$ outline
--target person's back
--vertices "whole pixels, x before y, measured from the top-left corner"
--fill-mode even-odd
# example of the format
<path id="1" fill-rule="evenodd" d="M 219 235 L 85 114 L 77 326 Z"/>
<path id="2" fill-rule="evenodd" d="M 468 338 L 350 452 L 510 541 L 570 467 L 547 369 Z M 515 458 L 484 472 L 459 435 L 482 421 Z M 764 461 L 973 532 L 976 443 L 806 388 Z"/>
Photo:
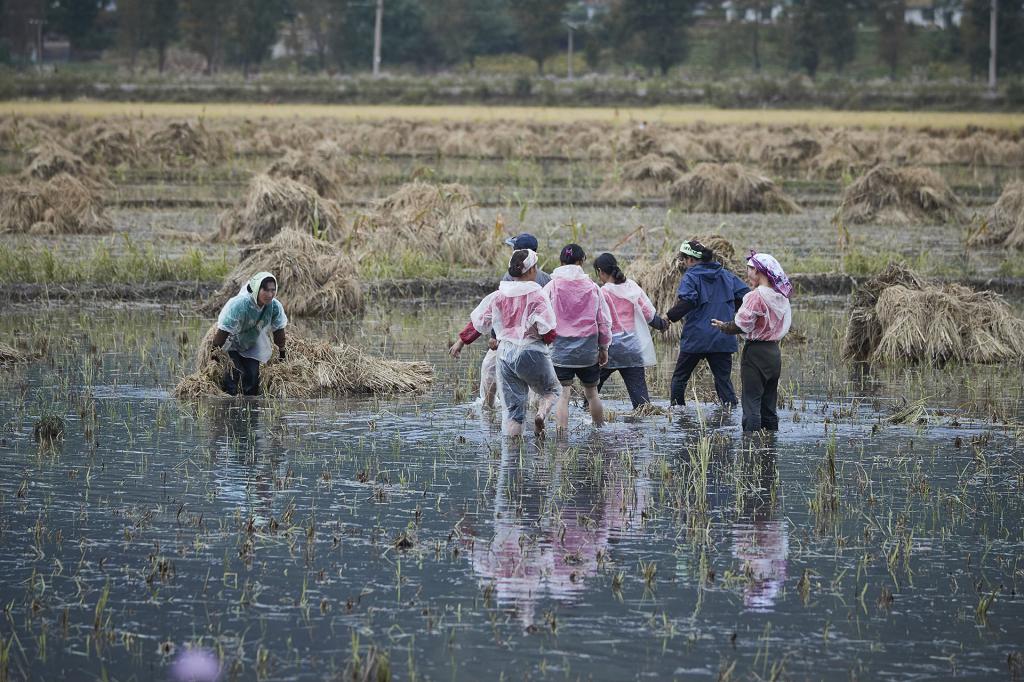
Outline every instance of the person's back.
<path id="1" fill-rule="evenodd" d="M 738 277 L 717 262 L 702 262 L 689 267 L 682 277 L 678 291 L 678 298 L 690 303 L 692 307 L 685 315 L 685 326 L 681 337 L 680 351 L 687 353 L 735 353 L 738 349 L 736 338 L 720 333 L 709 325 L 712 319 L 728 319 L 735 314 L 737 303 L 750 290 Z"/>

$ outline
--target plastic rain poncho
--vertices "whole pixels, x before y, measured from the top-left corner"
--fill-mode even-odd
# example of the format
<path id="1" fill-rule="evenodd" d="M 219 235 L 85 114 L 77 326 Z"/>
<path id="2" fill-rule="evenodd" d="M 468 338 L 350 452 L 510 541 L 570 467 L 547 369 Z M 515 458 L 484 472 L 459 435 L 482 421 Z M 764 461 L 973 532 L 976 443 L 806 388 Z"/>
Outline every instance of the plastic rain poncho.
<path id="1" fill-rule="evenodd" d="M 539 285 L 531 281 L 501 281 L 498 290 L 484 298 L 470 316 L 474 329 L 483 336 L 493 331 L 499 343 L 495 358 L 496 368 L 497 393 L 508 418 L 523 423 L 527 397 L 521 386 L 507 386 L 507 377 L 514 376 L 543 397 L 557 394 L 559 390 L 551 364 L 548 348 L 541 337 L 555 329 L 555 317 L 551 306 Z"/>
<path id="2" fill-rule="evenodd" d="M 655 366 L 656 362 L 656 354 L 648 323 L 654 319 L 656 312 L 652 303 L 647 295 L 635 281 L 627 279 L 624 283 L 618 284 L 611 282 L 604 284 L 600 290 L 608 306 L 611 317 L 611 326 L 612 340 L 609 348 L 607 369 Z"/>
<path id="3" fill-rule="evenodd" d="M 741 306 L 735 315 L 734 322 L 744 334 L 746 339 L 752 341 L 779 341 L 788 333 L 792 320 L 792 312 L 789 299 L 771 287 L 762 285 L 745 295 Z"/>
<path id="4" fill-rule="evenodd" d="M 609 347 L 611 340 L 610 313 L 607 304 L 598 287 L 579 265 L 562 265 L 551 273 L 551 281 L 544 288 L 544 292 L 551 304 L 557 321 L 556 331 L 557 337 L 552 346 L 552 362 L 557 367 L 589 367 L 597 364 L 599 347 Z"/>
<path id="5" fill-rule="evenodd" d="M 288 322 L 283 306 L 276 297 L 268 305 L 260 307 L 257 303 L 259 288 L 263 280 L 273 275 L 264 272 L 256 275 L 247 283 L 242 285 L 238 294 L 230 299 L 223 307 L 218 317 L 217 328 L 228 333 L 229 337 L 224 346 L 225 351 L 235 351 L 244 357 L 258 360 L 262 363 L 268 362 L 272 354 L 272 345 L 270 333 L 284 328 Z"/>

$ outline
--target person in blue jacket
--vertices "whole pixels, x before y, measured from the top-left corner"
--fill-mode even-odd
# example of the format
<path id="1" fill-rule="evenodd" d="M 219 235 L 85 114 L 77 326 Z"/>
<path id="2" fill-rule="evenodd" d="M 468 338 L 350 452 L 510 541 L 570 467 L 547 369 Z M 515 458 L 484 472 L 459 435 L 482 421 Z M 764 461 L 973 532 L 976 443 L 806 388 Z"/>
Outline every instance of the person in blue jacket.
<path id="1" fill-rule="evenodd" d="M 680 246 L 679 255 L 681 263 L 686 269 L 681 280 L 675 305 L 665 315 L 673 323 L 685 318 L 680 343 L 680 349 L 671 382 L 671 405 L 685 405 L 687 382 L 700 360 L 706 360 L 714 377 L 715 389 L 723 405 L 737 406 L 737 398 L 731 381 L 732 357 L 738 350 L 736 337 L 725 334 L 712 327 L 711 319 L 732 319 L 749 289 L 737 276 L 715 261 L 713 251 L 697 241 L 687 241 Z"/>

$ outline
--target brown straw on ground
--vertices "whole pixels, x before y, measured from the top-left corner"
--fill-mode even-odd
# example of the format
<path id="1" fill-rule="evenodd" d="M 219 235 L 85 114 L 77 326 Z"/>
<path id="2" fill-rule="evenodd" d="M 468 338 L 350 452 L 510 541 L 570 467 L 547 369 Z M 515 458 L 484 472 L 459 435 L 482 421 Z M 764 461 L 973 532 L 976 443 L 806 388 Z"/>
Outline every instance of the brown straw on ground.
<path id="1" fill-rule="evenodd" d="M 217 241 L 232 241 L 248 244 L 265 243 L 282 230 L 293 229 L 328 240 L 341 236 L 345 231 L 343 216 L 340 207 L 332 200 L 323 198 L 310 186 L 286 177 L 275 178 L 262 174 L 251 179 L 246 197 L 240 206 L 225 212 L 221 217 Z"/>
<path id="2" fill-rule="evenodd" d="M 1006 185 L 998 200 L 988 211 L 980 227 L 970 238 L 969 244 L 979 246 L 1002 246 L 1007 248 L 1024 249 L 1024 182 L 1017 180 Z"/>
<path id="3" fill-rule="evenodd" d="M 777 213 L 790 214 L 800 212 L 800 207 L 769 178 L 735 163 L 720 164 L 702 163 L 673 184 L 670 191 L 671 201 L 686 211 L 701 213 Z"/>
<path id="4" fill-rule="evenodd" d="M 113 227 L 103 208 L 102 198 L 98 190 L 69 175 L 63 173 L 45 181 L 5 178 L 0 179 L 0 233 L 66 234 L 105 233 L 112 231 Z"/>
<path id="5" fill-rule="evenodd" d="M 871 223 L 910 224 L 932 224 L 963 223 L 966 219 L 962 203 L 937 172 L 924 168 L 897 168 L 881 165 L 874 167 L 844 190 L 840 205 L 832 220 L 855 224 Z"/>

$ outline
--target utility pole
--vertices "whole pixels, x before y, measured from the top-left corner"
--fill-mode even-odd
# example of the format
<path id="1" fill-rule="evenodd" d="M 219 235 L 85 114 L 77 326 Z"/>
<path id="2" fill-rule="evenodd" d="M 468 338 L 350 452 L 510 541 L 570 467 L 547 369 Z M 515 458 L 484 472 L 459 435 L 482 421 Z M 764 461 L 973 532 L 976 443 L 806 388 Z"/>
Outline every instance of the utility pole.
<path id="1" fill-rule="evenodd" d="M 381 55 L 382 28 L 383 10 L 383 0 L 376 0 L 376 11 L 374 33 L 373 62 L 372 71 L 373 78 L 379 77 L 380 73 Z"/>
<path id="2" fill-rule="evenodd" d="M 568 79 L 573 81 L 574 75 L 574 69 L 573 58 L 574 48 L 573 41 L 573 31 L 574 27 L 572 23 L 568 23 Z"/>
<path id="3" fill-rule="evenodd" d="M 998 7 L 998 0 L 991 0 L 990 25 L 990 50 L 989 73 L 988 83 L 990 90 L 995 91 L 997 83 L 997 29 Z"/>

